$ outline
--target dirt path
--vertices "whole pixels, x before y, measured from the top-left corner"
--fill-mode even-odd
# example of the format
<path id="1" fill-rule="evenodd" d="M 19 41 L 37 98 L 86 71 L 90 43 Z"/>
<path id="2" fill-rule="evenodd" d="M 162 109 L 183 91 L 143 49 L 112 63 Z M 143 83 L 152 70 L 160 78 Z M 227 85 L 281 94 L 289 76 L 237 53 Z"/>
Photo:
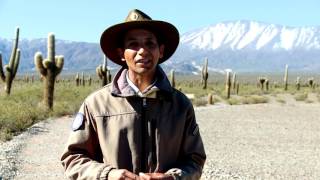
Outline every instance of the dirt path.
<path id="1" fill-rule="evenodd" d="M 196 114 L 205 146 L 208 158 L 204 170 L 203 179 L 320 179 L 320 103 L 308 104 L 293 104 L 275 104 L 241 105 L 234 106 L 226 105 L 217 105 L 206 107 L 196 108 Z M 45 121 L 35 126 L 29 130 L 27 137 L 23 139 L 23 145 L 17 154 L 16 165 L 17 171 L 15 179 L 65 179 L 62 167 L 59 161 L 60 155 L 66 142 L 72 117 L 64 117 L 58 119 Z"/>
<path id="2" fill-rule="evenodd" d="M 61 180 L 66 179 L 64 176 L 62 167 L 59 159 L 67 140 L 68 134 L 70 130 L 70 124 L 73 118 L 71 117 L 64 117 L 52 120 L 48 120 L 40 123 L 32 127 L 30 132 L 30 137 L 26 139 L 25 143 L 17 159 L 17 175 L 14 179 L 24 179 L 28 180 L 43 179 Z"/>

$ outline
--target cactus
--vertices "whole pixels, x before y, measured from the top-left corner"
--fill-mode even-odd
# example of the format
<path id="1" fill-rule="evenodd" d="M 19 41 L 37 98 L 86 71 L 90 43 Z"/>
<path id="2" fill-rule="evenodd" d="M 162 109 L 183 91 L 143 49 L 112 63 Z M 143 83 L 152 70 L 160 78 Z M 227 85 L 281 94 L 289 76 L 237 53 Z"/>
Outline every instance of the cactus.
<path id="1" fill-rule="evenodd" d="M 81 83 L 82 81 L 82 86 L 85 86 L 85 79 L 84 72 L 82 72 L 82 76 Z"/>
<path id="2" fill-rule="evenodd" d="M 236 72 L 233 73 L 232 84 L 233 92 L 235 92 L 236 88 Z"/>
<path id="3" fill-rule="evenodd" d="M 284 90 L 287 91 L 288 89 L 288 65 L 286 65 L 285 68 L 284 82 Z"/>
<path id="4" fill-rule="evenodd" d="M 107 64 L 107 59 L 105 55 L 104 57 L 104 62 L 101 66 L 100 64 L 96 69 L 96 72 L 98 76 L 102 81 L 102 86 L 104 86 L 109 83 L 111 82 L 111 74 L 109 69 L 108 71 Z"/>
<path id="5" fill-rule="evenodd" d="M 238 96 L 239 92 L 239 82 L 236 82 L 236 93 Z"/>
<path id="6" fill-rule="evenodd" d="M 210 105 L 214 104 L 213 100 L 213 96 L 212 93 L 209 93 L 208 96 L 208 104 Z"/>
<path id="7" fill-rule="evenodd" d="M 55 80 L 58 74 L 62 71 L 64 62 L 64 57 L 62 56 L 55 56 L 55 37 L 53 33 L 49 33 L 48 35 L 47 52 L 47 59 L 43 60 L 43 58 L 41 52 L 36 52 L 34 60 L 35 60 L 35 64 L 39 72 L 44 78 L 44 97 L 43 101 L 46 106 L 48 109 L 52 109 L 53 105 L 54 91 Z"/>
<path id="8" fill-rule="evenodd" d="M 267 79 L 264 77 L 260 77 L 258 78 L 259 80 L 259 85 L 261 89 L 262 92 L 264 89 L 264 85 Z"/>
<path id="9" fill-rule="evenodd" d="M 202 74 L 201 72 L 202 78 L 202 80 L 201 81 L 203 85 L 203 89 L 206 89 L 207 87 L 208 72 L 208 60 L 206 57 L 205 62 L 205 63 L 202 69 Z"/>
<path id="10" fill-rule="evenodd" d="M 76 86 L 79 86 L 80 84 L 80 80 L 79 73 L 77 73 L 75 78 L 76 84 Z"/>
<path id="11" fill-rule="evenodd" d="M 310 78 L 308 78 L 308 86 L 311 88 L 315 87 L 314 86 L 314 78 L 312 77 Z"/>
<path id="12" fill-rule="evenodd" d="M 227 70 L 226 75 L 225 89 L 227 96 L 228 100 L 230 97 L 231 82 L 231 80 L 230 73 L 232 72 L 228 71 Z"/>
<path id="13" fill-rule="evenodd" d="M 297 77 L 296 82 L 296 88 L 299 92 L 301 86 L 300 83 L 300 77 Z"/>
<path id="14" fill-rule="evenodd" d="M 170 83 L 173 88 L 175 88 L 175 73 L 174 75 L 175 71 L 173 70 L 171 70 L 170 75 Z"/>
<path id="15" fill-rule="evenodd" d="M 92 82 L 91 74 L 90 76 L 89 74 L 88 81 L 88 86 L 91 86 Z"/>
<path id="16" fill-rule="evenodd" d="M 266 87 L 266 91 L 269 91 L 269 79 L 266 78 L 265 83 Z"/>
<path id="17" fill-rule="evenodd" d="M 9 94 L 10 96 L 12 83 L 16 75 L 19 64 L 20 56 L 20 50 L 18 49 L 19 33 L 19 27 L 17 27 L 16 30 L 16 37 L 14 42 L 13 43 L 13 47 L 8 65 L 6 65 L 4 66 L 5 72 L 3 72 L 2 63 L 2 57 L 0 53 L 0 78 L 6 83 L 5 87 L 5 91 L 8 96 Z"/>

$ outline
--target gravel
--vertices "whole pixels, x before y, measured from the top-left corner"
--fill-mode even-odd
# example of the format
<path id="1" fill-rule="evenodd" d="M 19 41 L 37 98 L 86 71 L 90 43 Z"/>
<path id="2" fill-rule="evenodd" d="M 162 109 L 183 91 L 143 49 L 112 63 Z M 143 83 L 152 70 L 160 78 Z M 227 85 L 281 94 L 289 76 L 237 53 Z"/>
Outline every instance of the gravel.
<path id="1" fill-rule="evenodd" d="M 306 104 L 296 104 L 274 104 L 240 105 L 235 106 L 225 105 L 218 105 L 196 108 L 196 114 L 207 155 L 207 160 L 204 169 L 202 179 L 320 179 L 320 103 Z M 56 119 L 50 119 L 37 124 L 32 127 L 22 134 L 5 143 L 0 144 L 0 179 L 65 179 L 59 159 L 67 139 L 70 128 L 72 117 L 63 117 Z"/>

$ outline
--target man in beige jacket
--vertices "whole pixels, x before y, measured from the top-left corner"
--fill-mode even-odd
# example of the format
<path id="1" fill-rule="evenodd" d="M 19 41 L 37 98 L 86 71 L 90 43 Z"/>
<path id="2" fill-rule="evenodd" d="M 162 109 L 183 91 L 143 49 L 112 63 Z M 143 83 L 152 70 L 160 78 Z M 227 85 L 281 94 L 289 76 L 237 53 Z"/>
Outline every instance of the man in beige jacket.
<path id="1" fill-rule="evenodd" d="M 165 74 L 159 65 L 170 57 L 175 51 L 179 42 L 179 34 L 176 28 L 168 22 L 152 20 L 149 16 L 136 9 L 130 12 L 124 22 L 110 27 L 103 32 L 100 42 L 101 47 L 106 56 L 114 62 L 122 66 L 111 83 L 89 95 L 83 103 L 73 123 L 71 133 L 66 147 L 62 155 L 61 160 L 64 167 L 66 176 L 72 179 L 172 179 L 200 179 L 206 157 L 202 141 L 192 105 L 186 96 L 171 86 Z"/>

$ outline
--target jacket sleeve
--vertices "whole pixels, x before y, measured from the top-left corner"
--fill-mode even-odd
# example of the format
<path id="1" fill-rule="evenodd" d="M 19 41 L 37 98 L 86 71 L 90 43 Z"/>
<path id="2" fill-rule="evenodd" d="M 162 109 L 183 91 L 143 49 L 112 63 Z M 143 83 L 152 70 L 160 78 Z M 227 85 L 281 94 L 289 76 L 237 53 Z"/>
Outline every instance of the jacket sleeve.
<path id="1" fill-rule="evenodd" d="M 73 123 L 72 132 L 71 132 L 65 149 L 62 155 L 61 160 L 63 166 L 65 170 L 65 175 L 70 179 L 85 179 L 89 180 L 106 179 L 108 174 L 113 168 L 110 166 L 102 162 L 102 155 L 97 136 L 93 123 L 93 117 L 88 110 L 85 104 L 83 104 L 80 109 L 78 114 Z"/>
<path id="2" fill-rule="evenodd" d="M 176 168 L 169 169 L 166 173 L 172 175 L 177 179 L 186 180 L 193 180 L 200 179 L 202 172 L 203 167 L 206 159 L 206 156 L 203 143 L 201 138 L 198 124 L 196 122 L 194 110 L 191 104 L 188 109 L 186 118 L 187 118 L 185 127 L 184 132 L 184 136 L 181 149 L 178 163 Z"/>

